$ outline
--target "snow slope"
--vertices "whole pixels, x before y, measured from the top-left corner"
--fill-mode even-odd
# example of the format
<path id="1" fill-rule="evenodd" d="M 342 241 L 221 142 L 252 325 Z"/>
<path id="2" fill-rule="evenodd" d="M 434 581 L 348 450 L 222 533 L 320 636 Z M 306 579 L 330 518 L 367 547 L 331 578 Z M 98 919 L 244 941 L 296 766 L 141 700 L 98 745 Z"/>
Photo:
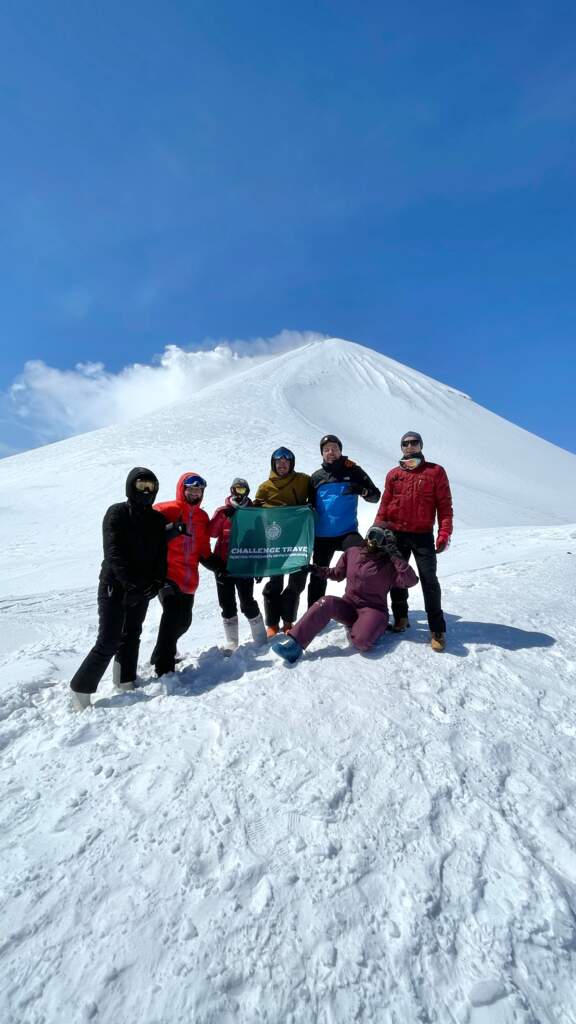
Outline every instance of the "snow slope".
<path id="1" fill-rule="evenodd" d="M 316 1024 L 446 1022 L 547 1024 L 576 1021 L 576 807 L 576 668 L 576 459 L 483 410 L 463 395 L 361 347 L 336 341 L 299 350 L 199 393 L 189 407 L 175 407 L 121 429 L 109 428 L 0 462 L 5 545 L 0 557 L 1 768 L 0 1019 L 8 1024 L 75 1024 L 87 1021 L 158 1024 Z M 332 429 L 379 484 L 397 456 L 398 437 L 408 427 L 421 430 L 429 456 L 445 464 L 455 488 L 456 539 L 439 563 L 450 642 L 445 656 L 430 651 L 419 588 L 411 592 L 413 629 L 364 656 L 351 652 L 340 626 L 324 632 L 299 664 L 288 670 L 269 652 L 246 643 L 228 659 L 220 653 L 221 629 L 212 578 L 204 572 L 180 672 L 158 682 L 146 666 L 160 612 L 153 606 L 142 635 L 142 686 L 132 694 L 115 694 L 107 674 L 94 710 L 76 717 L 67 710 L 67 680 L 94 639 L 101 514 L 118 497 L 128 468 L 141 462 L 158 471 L 165 499 L 182 468 L 197 468 L 209 477 L 206 504 L 211 511 L 238 472 L 256 484 L 266 476 L 270 450 L 281 442 L 294 446 L 301 470 L 318 466 L 318 436 Z M 364 526 L 375 509 L 363 505 Z"/>

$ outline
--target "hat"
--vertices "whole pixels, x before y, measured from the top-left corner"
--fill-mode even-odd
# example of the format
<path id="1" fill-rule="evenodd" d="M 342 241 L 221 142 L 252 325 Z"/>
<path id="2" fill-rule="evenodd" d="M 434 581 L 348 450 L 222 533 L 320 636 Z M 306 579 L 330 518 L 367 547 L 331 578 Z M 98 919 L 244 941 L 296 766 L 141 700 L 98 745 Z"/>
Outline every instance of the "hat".
<path id="1" fill-rule="evenodd" d="M 320 447 L 321 453 L 325 444 L 326 444 L 331 442 L 337 444 L 341 451 L 343 446 L 341 441 L 336 435 L 332 434 L 326 434 L 321 438 L 320 443 Z"/>
<path id="2" fill-rule="evenodd" d="M 416 431 L 410 430 L 403 434 L 401 441 L 401 445 L 408 438 L 412 438 L 416 440 L 423 446 L 423 440 L 421 435 Z"/>

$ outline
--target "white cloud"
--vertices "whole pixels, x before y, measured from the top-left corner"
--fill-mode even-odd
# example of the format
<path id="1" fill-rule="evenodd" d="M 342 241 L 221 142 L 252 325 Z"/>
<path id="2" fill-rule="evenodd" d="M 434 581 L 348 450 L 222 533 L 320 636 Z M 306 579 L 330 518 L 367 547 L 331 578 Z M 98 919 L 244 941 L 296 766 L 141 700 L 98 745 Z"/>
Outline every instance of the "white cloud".
<path id="1" fill-rule="evenodd" d="M 312 342 L 321 341 L 324 336 L 313 332 L 283 331 L 272 338 L 258 338 L 248 341 L 208 341 L 192 350 L 185 350 L 175 345 L 166 346 L 163 354 L 148 364 L 135 363 L 115 373 L 108 372 L 102 363 L 79 363 L 71 370 L 54 369 L 41 361 L 29 361 L 9 390 L 11 414 L 32 438 L 32 444 L 41 444 L 108 425 L 126 422 L 143 414 L 185 399 L 208 385 L 274 356 Z"/>

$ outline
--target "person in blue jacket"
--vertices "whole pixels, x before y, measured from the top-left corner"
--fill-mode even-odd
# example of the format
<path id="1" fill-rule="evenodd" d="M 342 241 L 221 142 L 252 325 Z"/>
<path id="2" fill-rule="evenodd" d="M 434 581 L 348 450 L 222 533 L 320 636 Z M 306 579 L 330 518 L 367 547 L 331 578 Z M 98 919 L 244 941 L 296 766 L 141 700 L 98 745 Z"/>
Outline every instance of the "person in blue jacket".
<path id="1" fill-rule="evenodd" d="M 335 551 L 345 551 L 351 547 L 362 545 L 363 539 L 358 530 L 357 507 L 359 495 L 372 504 L 380 499 L 380 491 L 362 468 L 342 454 L 342 443 L 336 435 L 327 433 L 320 441 L 322 465 L 310 478 L 310 501 L 315 511 L 315 537 L 313 561 L 316 566 L 328 567 Z M 308 588 L 308 608 L 326 593 L 326 580 L 312 574 Z"/>

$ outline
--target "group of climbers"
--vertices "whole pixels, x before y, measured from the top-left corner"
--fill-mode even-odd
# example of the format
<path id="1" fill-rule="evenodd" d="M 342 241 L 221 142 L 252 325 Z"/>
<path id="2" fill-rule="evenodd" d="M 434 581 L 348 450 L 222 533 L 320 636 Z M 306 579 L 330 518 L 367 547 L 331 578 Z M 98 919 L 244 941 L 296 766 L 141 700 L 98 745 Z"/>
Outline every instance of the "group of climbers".
<path id="1" fill-rule="evenodd" d="M 96 642 L 70 682 L 76 709 L 86 708 L 112 658 L 114 683 L 122 690 L 134 688 L 141 631 L 150 600 L 157 596 L 163 608 L 151 661 L 158 676 L 175 671 L 178 639 L 190 628 L 199 564 L 214 572 L 227 649 L 234 650 L 239 641 L 237 600 L 250 625 L 253 640 L 261 644 L 271 637 L 276 655 L 294 662 L 331 618 L 345 625 L 352 645 L 367 651 L 388 628 L 387 593 L 391 595 L 394 631 L 402 632 L 409 627 L 407 589 L 419 581 L 407 562 L 413 554 L 421 582 L 433 650 L 444 650 L 446 629 L 436 568 L 436 555 L 448 546 L 452 530 L 452 502 L 446 470 L 424 458 L 422 436 L 413 430 L 402 435 L 400 464 L 387 474 L 382 495 L 365 471 L 345 455 L 339 437 L 329 433 L 319 441 L 323 465 L 310 476 L 295 470 L 295 453 L 283 446 L 272 452 L 269 477 L 259 486 L 252 502 L 248 481 L 237 476 L 224 503 L 211 517 L 200 507 L 207 481 L 194 471 L 181 474 L 174 501 L 154 503 L 160 486 L 154 472 L 141 466 L 131 470 L 126 483 L 126 501 L 110 506 L 103 520 L 104 554 L 98 592 L 99 627 Z M 270 576 L 263 589 L 264 620 L 254 595 L 254 578 L 231 577 L 226 568 L 233 517 L 238 509 L 253 507 L 310 506 L 316 515 L 313 563 L 285 576 Z M 359 496 L 371 504 L 380 501 L 374 524 L 364 539 L 358 530 L 357 507 Z M 344 597 L 325 596 L 327 581 L 347 579 Z M 299 600 L 308 580 L 308 612 L 297 622 Z M 336 551 L 343 552 L 334 569 L 329 565 Z M 209 538 L 216 538 L 215 551 L 211 551 Z M 436 541 L 433 533 L 436 519 L 439 525 Z"/>

